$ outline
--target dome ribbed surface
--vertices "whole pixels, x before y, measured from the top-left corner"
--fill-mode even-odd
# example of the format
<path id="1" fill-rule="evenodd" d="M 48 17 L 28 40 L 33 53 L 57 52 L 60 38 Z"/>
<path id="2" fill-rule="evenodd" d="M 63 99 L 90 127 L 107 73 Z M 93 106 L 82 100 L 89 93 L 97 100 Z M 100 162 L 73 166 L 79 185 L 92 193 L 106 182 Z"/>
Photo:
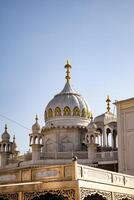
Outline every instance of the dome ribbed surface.
<path id="1" fill-rule="evenodd" d="M 45 110 L 45 120 L 46 122 L 50 120 L 51 120 L 51 123 L 53 123 L 53 119 L 57 117 L 55 113 L 55 109 L 57 108 L 60 109 L 61 113 L 60 116 L 58 116 L 59 119 L 65 117 L 64 114 L 64 110 L 66 107 L 69 108 L 71 113 L 70 116 L 66 116 L 67 117 L 69 118 L 71 116 L 72 117 L 76 118 L 77 117 L 87 119 L 89 120 L 89 109 L 88 105 L 83 97 L 72 88 L 69 81 L 67 81 L 62 91 L 56 95 L 54 97 L 48 104 Z M 80 114 L 76 116 L 74 113 L 74 109 L 76 109 L 79 113 Z M 49 109 L 51 109 L 52 115 L 53 116 L 49 117 Z M 85 113 L 86 114 L 82 116 L 83 113 Z"/>

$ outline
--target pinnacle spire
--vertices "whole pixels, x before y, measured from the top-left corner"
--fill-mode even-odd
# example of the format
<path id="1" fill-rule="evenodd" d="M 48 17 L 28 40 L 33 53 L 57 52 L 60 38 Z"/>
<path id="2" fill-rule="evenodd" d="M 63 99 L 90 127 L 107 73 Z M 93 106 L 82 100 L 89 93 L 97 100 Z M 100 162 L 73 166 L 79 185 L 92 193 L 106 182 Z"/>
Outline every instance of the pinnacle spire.
<path id="1" fill-rule="evenodd" d="M 68 82 L 71 78 L 70 72 L 71 66 L 71 65 L 69 61 L 69 60 L 68 58 L 65 66 L 66 70 L 66 78 Z"/>
<path id="2" fill-rule="evenodd" d="M 107 102 L 107 112 L 109 113 L 111 108 L 110 107 L 110 103 L 111 101 L 109 95 L 107 95 L 106 104 Z"/>
<path id="3" fill-rule="evenodd" d="M 5 124 L 5 131 L 7 131 L 7 124 Z"/>
<path id="4" fill-rule="evenodd" d="M 35 118 L 36 124 L 38 121 L 38 116 L 37 113 Z"/>

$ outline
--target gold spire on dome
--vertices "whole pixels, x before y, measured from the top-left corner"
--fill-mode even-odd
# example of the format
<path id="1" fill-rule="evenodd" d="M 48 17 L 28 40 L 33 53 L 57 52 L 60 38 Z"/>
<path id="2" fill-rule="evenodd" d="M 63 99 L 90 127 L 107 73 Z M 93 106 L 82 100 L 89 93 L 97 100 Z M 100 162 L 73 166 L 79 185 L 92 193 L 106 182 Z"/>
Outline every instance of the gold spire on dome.
<path id="1" fill-rule="evenodd" d="M 68 82 L 71 78 L 70 73 L 71 65 L 68 59 L 67 58 L 67 62 L 65 66 L 66 70 L 66 78 Z"/>
<path id="2" fill-rule="evenodd" d="M 109 113 L 111 108 L 110 107 L 110 103 L 111 101 L 109 95 L 108 95 L 106 100 L 107 106 L 107 112 Z"/>

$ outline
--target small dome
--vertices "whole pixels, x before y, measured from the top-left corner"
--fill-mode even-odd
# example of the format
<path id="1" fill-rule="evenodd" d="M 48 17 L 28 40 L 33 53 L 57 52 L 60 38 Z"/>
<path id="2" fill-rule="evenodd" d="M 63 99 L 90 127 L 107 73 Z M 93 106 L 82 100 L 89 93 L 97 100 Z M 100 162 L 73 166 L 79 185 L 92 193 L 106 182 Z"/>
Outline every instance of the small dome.
<path id="1" fill-rule="evenodd" d="M 111 101 L 109 95 L 108 95 L 106 100 L 107 106 L 107 111 L 101 115 L 98 116 L 94 119 L 95 123 L 108 124 L 112 122 L 116 122 L 117 120 L 116 114 L 115 116 L 113 113 L 110 112 L 111 107 L 110 109 L 110 103 Z"/>
<path id="2" fill-rule="evenodd" d="M 7 125 L 5 125 L 5 130 L 3 134 L 2 135 L 2 141 L 7 141 L 7 143 L 10 139 L 10 135 L 7 131 Z"/>
<path id="3" fill-rule="evenodd" d="M 103 114 L 98 116 L 94 119 L 95 123 L 99 123 L 106 124 L 113 122 L 116 122 L 117 121 L 117 117 L 112 113 L 111 112 L 107 112 Z"/>
<path id="4" fill-rule="evenodd" d="M 33 124 L 32 128 L 32 132 L 35 133 L 41 132 L 40 131 L 40 126 L 38 122 L 38 116 L 36 114 L 35 120 L 35 124 Z"/>
<path id="5" fill-rule="evenodd" d="M 66 77 L 67 81 L 63 89 L 59 94 L 55 95 L 53 99 L 49 102 L 45 110 L 45 118 L 46 126 L 50 126 L 52 125 L 57 126 L 62 125 L 87 126 L 90 120 L 89 121 L 90 114 L 88 105 L 84 98 L 71 87 L 70 80 L 70 72 L 69 70 L 71 66 L 67 63 L 68 64 L 64 67 L 67 68 L 67 75 Z"/>

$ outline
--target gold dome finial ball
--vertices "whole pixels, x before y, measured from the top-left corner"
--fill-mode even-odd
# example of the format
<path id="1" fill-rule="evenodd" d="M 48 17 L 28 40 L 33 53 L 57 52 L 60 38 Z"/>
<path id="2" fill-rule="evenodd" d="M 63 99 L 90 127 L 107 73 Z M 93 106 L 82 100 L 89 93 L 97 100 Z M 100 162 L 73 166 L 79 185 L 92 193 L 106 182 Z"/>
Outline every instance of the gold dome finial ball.
<path id="1" fill-rule="evenodd" d="M 66 78 L 68 82 L 71 78 L 70 73 L 71 65 L 69 61 L 69 60 L 68 58 L 65 66 L 66 70 Z"/>
<path id="2" fill-rule="evenodd" d="M 110 112 L 111 107 L 110 109 L 110 103 L 111 101 L 109 95 L 107 95 L 106 104 L 107 102 L 107 112 Z"/>

